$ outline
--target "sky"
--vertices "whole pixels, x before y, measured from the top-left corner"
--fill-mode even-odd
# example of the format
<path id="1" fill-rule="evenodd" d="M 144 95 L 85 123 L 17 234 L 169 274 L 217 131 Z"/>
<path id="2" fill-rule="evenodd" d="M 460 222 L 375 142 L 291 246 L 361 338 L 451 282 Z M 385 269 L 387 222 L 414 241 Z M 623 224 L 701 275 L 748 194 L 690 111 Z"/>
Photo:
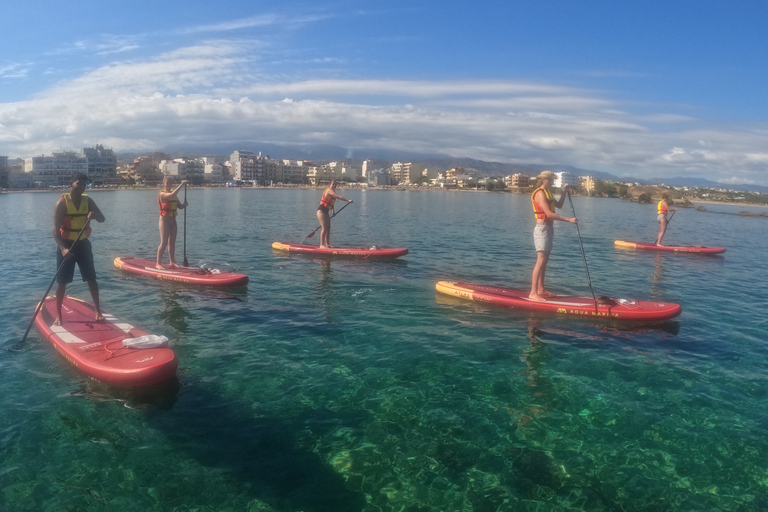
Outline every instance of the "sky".
<path id="1" fill-rule="evenodd" d="M 704 178 L 728 184 L 768 185 L 768 31 L 768 3 L 761 0 L 509 0 L 501 2 L 439 0 L 271 1 L 252 0 L 182 1 L 26 0 L 4 3 L 0 18 L 0 155 L 22 158 L 102 144 L 118 152 L 149 152 L 177 146 L 259 151 L 259 143 L 296 146 L 331 145 L 345 148 L 350 158 L 367 158 L 367 150 L 391 150 L 522 164 L 567 165 L 641 179 L 683 177 Z"/>

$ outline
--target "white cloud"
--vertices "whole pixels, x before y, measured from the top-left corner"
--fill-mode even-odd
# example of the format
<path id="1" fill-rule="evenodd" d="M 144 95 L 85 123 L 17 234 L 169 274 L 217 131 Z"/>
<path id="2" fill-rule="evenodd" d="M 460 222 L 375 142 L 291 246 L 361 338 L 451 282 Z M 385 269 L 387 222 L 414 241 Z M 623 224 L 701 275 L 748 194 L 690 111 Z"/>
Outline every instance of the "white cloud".
<path id="1" fill-rule="evenodd" d="M 279 144 L 333 144 L 354 150 L 362 147 L 445 154 L 516 163 L 566 163 L 581 167 L 640 177 L 693 174 L 723 181 L 737 173 L 741 180 L 767 184 L 768 130 L 763 126 L 723 126 L 667 111 L 631 113 L 638 105 L 621 102 L 598 91 L 541 83 L 515 81 L 463 80 L 452 81 L 276 79 L 259 62 L 262 47 L 251 40 L 216 40 L 203 42 L 147 58 L 114 62 L 58 84 L 23 101 L 0 103 L 0 155 L 21 156 L 51 152 L 55 148 L 75 149 L 98 142 L 120 150 L 152 150 L 183 142 L 208 147 L 214 144 L 259 150 L 256 141 Z M 8 65 L 0 69 L 0 77 L 22 68 Z"/>

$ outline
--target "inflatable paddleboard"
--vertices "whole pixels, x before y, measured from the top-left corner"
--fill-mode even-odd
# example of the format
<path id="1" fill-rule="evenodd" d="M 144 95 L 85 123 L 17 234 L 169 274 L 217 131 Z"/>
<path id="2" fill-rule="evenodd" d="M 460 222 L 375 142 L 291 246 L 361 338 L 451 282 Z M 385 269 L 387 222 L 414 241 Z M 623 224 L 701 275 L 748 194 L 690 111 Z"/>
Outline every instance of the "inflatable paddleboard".
<path id="1" fill-rule="evenodd" d="M 723 253 L 727 250 L 723 247 L 688 246 L 659 246 L 652 244 L 616 240 L 614 246 L 629 249 L 636 249 L 656 251 L 684 253 L 701 254 L 708 254 L 710 255 Z"/>
<path id="2" fill-rule="evenodd" d="M 145 386 L 160 383 L 175 375 L 178 363 L 173 351 L 168 347 L 150 348 L 129 348 L 125 346 L 148 333 L 120 320 L 108 313 L 102 312 L 105 319 L 101 321 L 95 321 L 95 307 L 90 303 L 71 297 L 65 297 L 62 306 L 63 325 L 53 326 L 56 315 L 56 297 L 50 296 L 45 299 L 42 307 L 36 318 L 36 325 L 42 334 L 66 360 L 88 376 L 116 386 L 133 387 Z"/>
<path id="3" fill-rule="evenodd" d="M 242 286 L 248 283 L 249 277 L 243 274 L 221 271 L 217 269 L 203 269 L 196 267 L 185 267 L 157 269 L 154 261 L 128 257 L 119 257 L 114 260 L 115 267 L 129 273 L 151 277 L 162 280 L 199 286 L 220 287 L 233 287 Z"/>
<path id="4" fill-rule="evenodd" d="M 307 244 L 294 244 L 275 242 L 271 245 L 273 249 L 293 253 L 329 257 L 371 259 L 392 259 L 408 254 L 408 248 L 380 248 L 376 246 L 365 248 L 350 248 L 346 247 L 320 248 L 319 246 Z"/>
<path id="5" fill-rule="evenodd" d="M 605 297 L 598 298 L 597 310 L 594 300 L 590 297 L 555 296 L 544 302 L 534 301 L 528 298 L 529 291 L 457 282 L 440 281 L 436 285 L 436 291 L 463 299 L 514 308 L 567 316 L 578 316 L 591 319 L 603 319 L 607 320 L 657 322 L 673 318 L 681 314 L 681 306 L 673 303 L 649 301 L 638 301 Z"/>

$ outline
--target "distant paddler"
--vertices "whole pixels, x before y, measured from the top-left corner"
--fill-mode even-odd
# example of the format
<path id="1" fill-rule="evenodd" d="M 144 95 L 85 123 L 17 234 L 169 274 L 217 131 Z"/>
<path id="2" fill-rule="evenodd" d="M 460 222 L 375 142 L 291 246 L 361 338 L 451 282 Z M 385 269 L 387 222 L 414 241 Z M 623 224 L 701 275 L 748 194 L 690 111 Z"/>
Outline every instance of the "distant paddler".
<path id="1" fill-rule="evenodd" d="M 337 180 L 332 180 L 323 193 L 320 204 L 317 210 L 317 217 L 321 226 L 321 233 L 320 248 L 331 248 L 330 242 L 331 220 L 332 215 L 328 211 L 334 212 L 335 216 L 334 204 L 336 199 L 352 203 L 353 201 L 342 196 L 335 192 L 337 184 Z"/>
<path id="2" fill-rule="evenodd" d="M 173 190 L 173 177 L 167 174 L 163 180 L 163 188 L 158 195 L 158 202 L 160 214 L 159 223 L 159 227 L 161 242 L 157 250 L 156 269 L 163 269 L 162 259 L 167 246 L 168 249 L 170 268 L 179 268 L 179 266 L 175 261 L 175 244 L 177 236 L 177 224 L 176 219 L 177 213 L 177 209 L 183 209 L 189 204 L 185 201 L 181 204 L 177 196 L 179 191 L 189 182 L 183 179 L 180 184 Z"/>
<path id="3" fill-rule="evenodd" d="M 537 177 L 537 187 L 532 194 L 531 199 L 536 222 L 534 230 L 534 243 L 537 254 L 537 260 L 532 275 L 532 284 L 529 299 L 537 301 L 544 301 L 556 295 L 545 290 L 544 281 L 547 264 L 552 247 L 554 230 L 553 224 L 555 220 L 570 222 L 576 224 L 578 220 L 574 217 L 565 217 L 555 213 L 556 208 L 562 208 L 569 185 L 564 186 L 559 200 L 555 200 L 550 190 L 554 180 L 554 172 L 545 169 Z"/>
<path id="4" fill-rule="evenodd" d="M 657 238 L 656 245 L 662 247 L 662 239 L 665 234 L 668 223 L 670 219 L 667 219 L 667 215 L 669 211 L 677 211 L 677 208 L 669 208 L 670 197 L 667 193 L 663 193 L 661 201 L 657 205 L 657 219 L 659 223 L 659 234 Z"/>

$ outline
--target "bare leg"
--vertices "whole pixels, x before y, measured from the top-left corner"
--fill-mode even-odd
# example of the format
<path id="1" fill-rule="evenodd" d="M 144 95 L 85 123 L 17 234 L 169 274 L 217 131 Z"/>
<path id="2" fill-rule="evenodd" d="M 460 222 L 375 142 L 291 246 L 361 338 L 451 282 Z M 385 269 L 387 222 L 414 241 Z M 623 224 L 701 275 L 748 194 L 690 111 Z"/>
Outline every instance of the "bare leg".
<path id="1" fill-rule="evenodd" d="M 99 288 L 97 283 L 95 279 L 93 280 L 88 280 L 87 282 L 89 289 L 95 308 L 96 312 L 95 316 L 95 320 L 105 320 L 100 310 L 99 293 Z"/>
<path id="2" fill-rule="evenodd" d="M 163 255 L 168 244 L 169 238 L 169 231 L 164 217 L 161 216 L 159 220 L 159 229 L 161 238 L 161 242 L 159 246 L 157 251 L 156 268 L 163 269 L 162 262 Z"/>
<path id="3" fill-rule="evenodd" d="M 179 266 L 175 261 L 175 244 L 177 236 L 177 224 L 174 218 L 169 227 L 169 234 L 168 247 L 170 266 L 173 268 L 178 268 Z"/>
<path id="4" fill-rule="evenodd" d="M 57 326 L 62 325 L 63 323 L 61 312 L 64 298 L 66 291 L 66 284 L 57 283 L 56 288 L 55 294 L 56 298 L 57 316 L 53 324 Z"/>
<path id="5" fill-rule="evenodd" d="M 531 291 L 529 295 L 529 298 L 536 301 L 546 301 L 546 297 L 542 296 L 539 290 L 544 290 L 543 281 L 549 256 L 549 254 L 540 250 L 537 254 L 537 260 L 532 275 L 532 282 Z"/>
<path id="6" fill-rule="evenodd" d="M 320 223 L 321 227 L 321 233 L 320 248 L 326 248 L 329 246 L 330 228 L 330 216 L 325 212 L 318 210 L 317 213 L 317 217 Z"/>
<path id="7" fill-rule="evenodd" d="M 659 234 L 656 243 L 657 246 L 662 246 L 661 242 L 666 230 L 667 221 L 665 217 L 659 220 L 659 223 L 660 229 Z"/>

